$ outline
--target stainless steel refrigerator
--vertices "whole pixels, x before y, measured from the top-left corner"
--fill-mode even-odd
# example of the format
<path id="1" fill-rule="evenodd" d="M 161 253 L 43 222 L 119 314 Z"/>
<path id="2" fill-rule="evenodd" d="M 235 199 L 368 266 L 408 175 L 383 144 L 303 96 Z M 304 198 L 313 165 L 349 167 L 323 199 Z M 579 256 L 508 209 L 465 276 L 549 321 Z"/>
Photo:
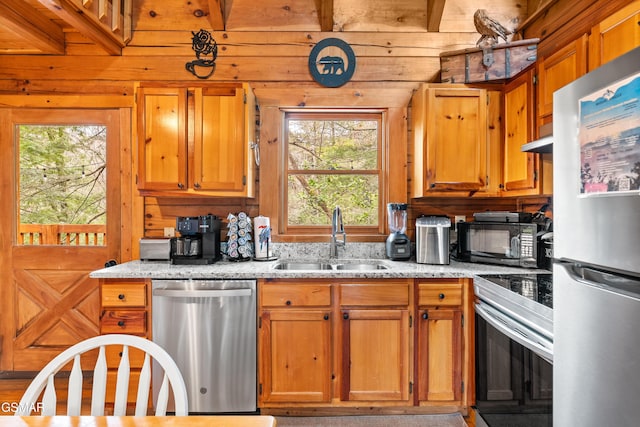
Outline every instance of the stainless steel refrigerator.
<path id="1" fill-rule="evenodd" d="M 555 92 L 553 117 L 554 223 L 554 258 L 553 275 L 554 331 L 553 417 L 555 427 L 637 426 L 640 406 L 640 191 L 638 187 L 640 180 L 640 47 L 593 71 Z"/>

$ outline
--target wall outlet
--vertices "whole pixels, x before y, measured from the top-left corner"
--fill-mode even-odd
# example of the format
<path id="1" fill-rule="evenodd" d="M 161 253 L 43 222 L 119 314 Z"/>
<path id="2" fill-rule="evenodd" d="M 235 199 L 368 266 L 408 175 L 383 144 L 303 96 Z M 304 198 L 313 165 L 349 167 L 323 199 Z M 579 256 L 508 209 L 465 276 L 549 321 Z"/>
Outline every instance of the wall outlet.
<path id="1" fill-rule="evenodd" d="M 164 237 L 174 237 L 175 235 L 175 228 L 173 227 L 164 227 Z"/>
<path id="2" fill-rule="evenodd" d="M 466 216 L 464 215 L 455 215 L 454 218 L 454 225 L 456 232 L 457 230 L 457 224 L 460 222 L 465 222 L 466 220 Z"/>

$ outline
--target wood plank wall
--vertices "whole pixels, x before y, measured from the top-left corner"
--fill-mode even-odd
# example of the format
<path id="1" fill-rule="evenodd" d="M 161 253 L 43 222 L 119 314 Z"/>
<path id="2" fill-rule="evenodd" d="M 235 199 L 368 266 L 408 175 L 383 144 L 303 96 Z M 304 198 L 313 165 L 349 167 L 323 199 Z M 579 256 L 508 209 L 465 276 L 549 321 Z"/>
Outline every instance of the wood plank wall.
<path id="1" fill-rule="evenodd" d="M 65 32 L 65 55 L 0 55 L 0 107 L 36 107 L 69 106 L 79 103 L 99 108 L 110 106 L 132 106 L 135 87 L 138 82 L 151 80 L 191 82 L 196 78 L 185 71 L 185 63 L 194 59 L 191 43 L 192 31 L 210 27 L 205 18 L 187 6 L 177 7 L 155 2 L 153 11 L 148 0 L 135 2 L 133 39 L 120 56 L 111 56 L 76 32 Z M 422 82 L 438 81 L 439 53 L 473 46 L 479 35 L 472 31 L 430 33 L 426 32 L 341 32 L 303 31 L 295 28 L 288 31 L 212 31 L 219 49 L 216 69 L 211 81 L 244 81 L 263 87 L 286 84 L 293 89 L 311 84 L 307 62 L 309 53 L 314 43 L 328 37 L 339 37 L 352 46 L 358 59 L 358 68 L 351 82 L 344 86 L 357 92 L 359 85 L 379 84 L 387 86 L 416 87 Z M 523 38 L 541 37 L 539 53 L 546 54 L 589 31 L 592 25 L 626 4 L 628 0 L 558 0 L 542 15 L 527 25 L 522 34 Z M 230 212 L 244 211 L 253 216 L 259 214 L 258 197 L 251 199 L 169 199 L 147 198 L 141 203 L 134 201 L 131 222 L 143 224 L 143 235 L 160 235 L 164 227 L 175 224 L 175 216 L 212 213 L 225 217 Z M 536 209 L 546 202 L 546 198 L 520 199 L 500 199 L 441 198 L 413 200 L 410 221 L 420 214 L 472 215 L 475 211 L 487 209 L 524 210 Z M 139 234 L 134 230 L 132 240 L 134 246 Z M 133 135 L 129 144 L 135 146 Z M 0 146 L 12 142 L 0 141 Z M 135 248 L 132 257 L 137 255 Z"/>

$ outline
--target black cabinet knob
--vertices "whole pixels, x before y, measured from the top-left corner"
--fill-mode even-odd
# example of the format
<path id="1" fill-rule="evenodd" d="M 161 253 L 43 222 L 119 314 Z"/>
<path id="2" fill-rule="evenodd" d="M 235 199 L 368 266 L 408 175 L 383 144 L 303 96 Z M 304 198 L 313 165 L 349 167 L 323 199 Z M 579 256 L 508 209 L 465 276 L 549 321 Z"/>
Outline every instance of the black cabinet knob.
<path id="1" fill-rule="evenodd" d="M 324 320 L 329 320 L 329 315 L 327 314 L 326 313 L 323 317 Z"/>
<path id="2" fill-rule="evenodd" d="M 427 320 L 428 318 L 428 313 L 426 312 L 425 311 L 422 315 L 422 319 Z"/>
<path id="3" fill-rule="evenodd" d="M 125 295 L 123 294 L 119 294 L 118 297 L 119 300 L 123 300 L 125 299 Z"/>
<path id="4" fill-rule="evenodd" d="M 445 298 L 445 294 L 441 293 L 439 295 L 439 299 L 441 300 Z"/>
<path id="5" fill-rule="evenodd" d="M 117 322 L 118 326 L 123 327 L 125 326 L 125 321 L 123 320 L 121 320 Z"/>
<path id="6" fill-rule="evenodd" d="M 288 300 L 284 303 L 288 306 L 289 306 L 293 303 L 289 300 Z"/>
<path id="7" fill-rule="evenodd" d="M 347 313 L 343 313 L 343 319 L 348 320 L 349 318 L 349 314 Z"/>

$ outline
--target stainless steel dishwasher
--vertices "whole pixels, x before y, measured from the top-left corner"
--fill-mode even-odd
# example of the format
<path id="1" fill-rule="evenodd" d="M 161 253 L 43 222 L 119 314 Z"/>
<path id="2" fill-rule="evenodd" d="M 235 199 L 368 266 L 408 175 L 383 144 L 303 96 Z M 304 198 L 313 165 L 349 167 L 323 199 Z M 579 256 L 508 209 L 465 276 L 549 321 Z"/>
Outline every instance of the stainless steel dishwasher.
<path id="1" fill-rule="evenodd" d="M 152 280 L 152 340 L 160 345 L 173 357 L 181 371 L 187 387 L 190 413 L 255 412 L 257 403 L 256 372 L 256 280 Z M 154 396 L 159 389 L 161 378 L 153 378 Z"/>

